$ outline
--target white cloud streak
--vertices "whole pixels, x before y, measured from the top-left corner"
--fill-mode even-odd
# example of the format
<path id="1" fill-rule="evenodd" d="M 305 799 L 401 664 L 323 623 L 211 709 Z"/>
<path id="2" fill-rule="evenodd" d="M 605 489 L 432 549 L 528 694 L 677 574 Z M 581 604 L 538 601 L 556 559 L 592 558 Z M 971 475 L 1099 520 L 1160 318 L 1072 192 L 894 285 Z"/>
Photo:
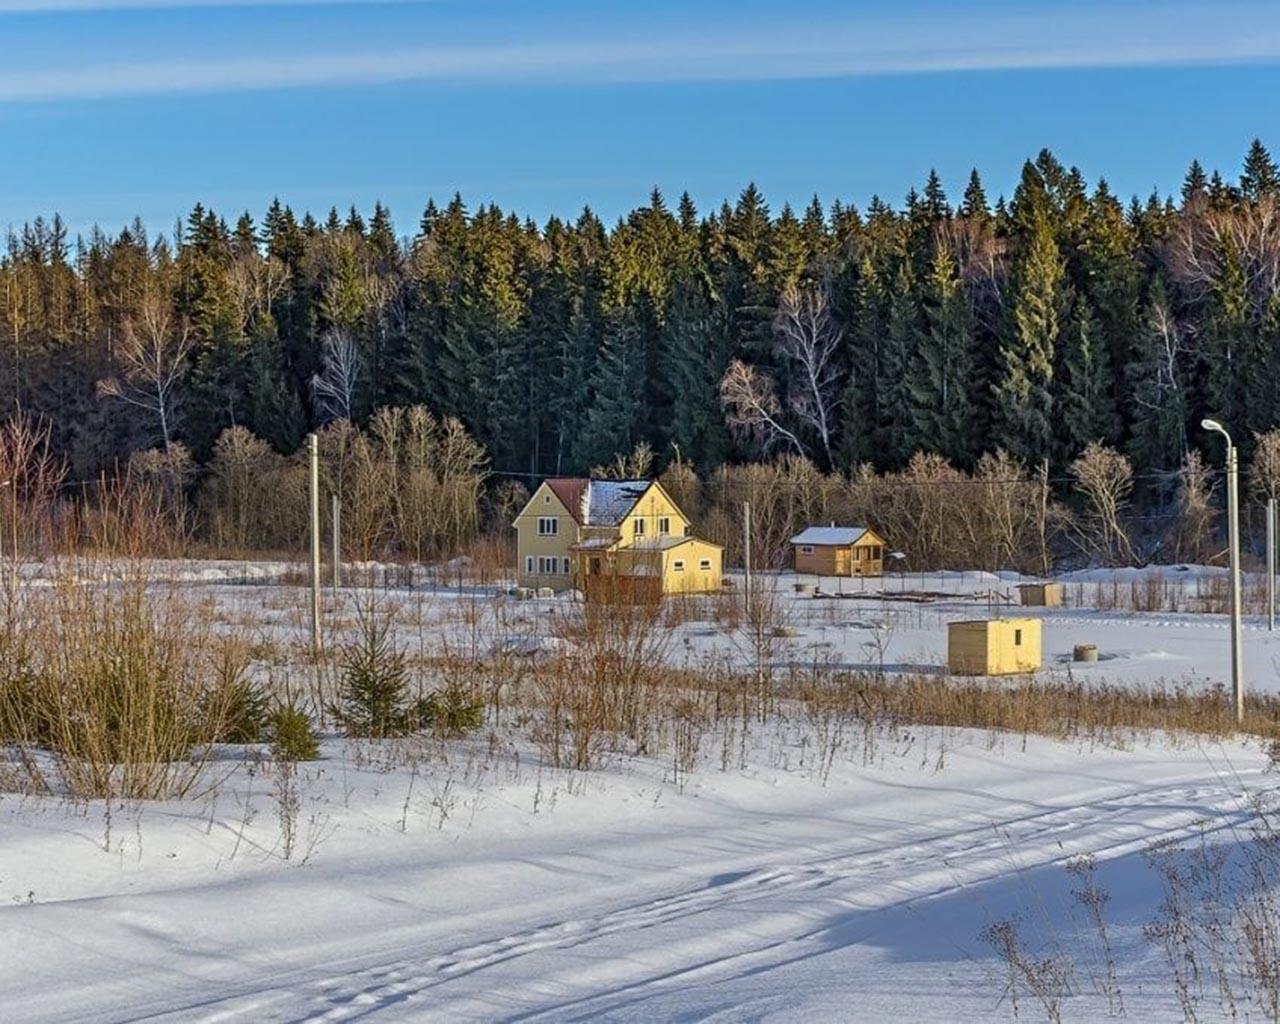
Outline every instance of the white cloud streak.
<path id="1" fill-rule="evenodd" d="M 317 7 L 321 6 L 429 3 L 434 0 L 0 0 L 0 16 L 14 14 L 50 14 L 76 12 L 142 10 L 177 10 L 195 8 L 261 8 L 284 7 Z"/>
<path id="2" fill-rule="evenodd" d="M 738 34 L 703 30 L 678 39 L 636 37 L 537 41 L 523 44 L 463 45 L 262 56 L 232 55 L 0 70 L 0 101 L 25 102 L 415 82 L 568 83 L 770 80 L 977 71 L 1175 66 L 1280 61 L 1280 22 L 1239 16 L 1249 5 L 1164 7 L 1162 19 L 1152 21 L 1150 8 L 1078 8 L 1055 12 L 967 16 L 922 21 L 874 19 L 839 24 L 759 26 Z"/>

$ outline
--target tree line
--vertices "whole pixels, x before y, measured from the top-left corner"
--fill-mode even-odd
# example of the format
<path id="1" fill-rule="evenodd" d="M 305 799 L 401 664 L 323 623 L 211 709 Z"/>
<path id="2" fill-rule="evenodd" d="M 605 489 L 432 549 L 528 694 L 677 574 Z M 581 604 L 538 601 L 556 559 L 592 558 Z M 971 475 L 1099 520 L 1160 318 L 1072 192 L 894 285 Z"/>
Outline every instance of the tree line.
<path id="1" fill-rule="evenodd" d="M 246 213 L 233 223 L 198 205 L 171 236 L 151 237 L 143 224 L 72 240 L 57 216 L 11 231 L 0 269 L 0 408 L 48 422 L 52 449 L 83 479 L 147 449 L 182 444 L 206 467 L 224 430 L 239 427 L 289 455 L 310 429 L 345 420 L 364 427 L 379 408 L 424 406 L 437 420 L 455 419 L 486 449 L 493 470 L 531 476 L 582 472 L 647 443 L 662 467 L 676 458 L 706 475 L 723 465 L 786 454 L 806 457 L 822 470 L 898 472 L 923 451 L 971 473 L 985 453 L 1003 452 L 1030 467 L 1046 460 L 1059 472 L 1094 441 L 1125 453 L 1141 476 L 1177 469 L 1203 438 L 1193 427 L 1204 414 L 1223 420 L 1250 454 L 1251 439 L 1280 421 L 1280 173 L 1265 146 L 1255 141 L 1234 181 L 1192 163 L 1178 196 L 1125 201 L 1045 151 L 1025 165 L 1013 196 L 990 201 L 976 171 L 954 204 L 935 173 L 897 208 L 875 197 L 862 209 L 838 202 L 772 212 L 757 187 L 705 214 L 684 194 L 672 207 L 660 193 L 609 227 L 592 212 L 538 224 L 496 207 L 428 203 L 411 237 L 398 236 L 387 207 L 319 220 L 274 202 L 259 224 Z"/>

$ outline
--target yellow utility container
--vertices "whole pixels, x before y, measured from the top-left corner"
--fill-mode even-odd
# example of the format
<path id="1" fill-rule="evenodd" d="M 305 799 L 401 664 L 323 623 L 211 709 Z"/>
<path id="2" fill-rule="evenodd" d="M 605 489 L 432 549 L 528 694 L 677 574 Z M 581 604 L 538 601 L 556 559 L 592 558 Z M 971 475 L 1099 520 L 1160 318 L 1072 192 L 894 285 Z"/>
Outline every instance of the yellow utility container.
<path id="1" fill-rule="evenodd" d="M 1018 585 L 1021 606 L 1061 607 L 1063 598 L 1063 591 L 1062 584 L 1054 582 L 1042 582 Z"/>
<path id="2" fill-rule="evenodd" d="M 955 621 L 949 624 L 948 647 L 948 663 L 951 673 L 958 675 L 1006 675 L 1032 673 L 1041 667 L 1041 620 L 1030 618 L 1004 619 Z"/>

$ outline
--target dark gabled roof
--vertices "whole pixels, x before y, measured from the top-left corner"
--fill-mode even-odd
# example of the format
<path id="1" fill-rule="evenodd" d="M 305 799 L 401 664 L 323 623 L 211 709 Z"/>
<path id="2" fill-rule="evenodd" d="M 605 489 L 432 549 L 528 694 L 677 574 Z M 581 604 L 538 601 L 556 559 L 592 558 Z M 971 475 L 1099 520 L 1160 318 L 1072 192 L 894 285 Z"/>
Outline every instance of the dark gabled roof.
<path id="1" fill-rule="evenodd" d="M 586 478 L 551 478 L 546 481 L 547 485 L 578 523 L 583 524 L 583 497 L 589 482 Z"/>

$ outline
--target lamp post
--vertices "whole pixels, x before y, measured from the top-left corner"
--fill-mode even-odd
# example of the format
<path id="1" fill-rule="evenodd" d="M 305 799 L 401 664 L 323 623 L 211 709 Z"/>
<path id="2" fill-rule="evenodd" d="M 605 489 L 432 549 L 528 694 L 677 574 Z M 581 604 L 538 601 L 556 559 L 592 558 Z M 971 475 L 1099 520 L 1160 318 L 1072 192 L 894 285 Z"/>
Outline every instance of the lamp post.
<path id="1" fill-rule="evenodd" d="M 1204 419 L 1201 424 L 1202 428 L 1222 435 L 1226 442 L 1227 466 L 1227 491 L 1231 608 L 1231 635 L 1232 689 L 1237 723 L 1242 722 L 1244 709 L 1242 649 L 1240 553 L 1239 505 L 1238 488 L 1238 461 L 1237 450 L 1229 434 L 1222 424 L 1212 419 Z"/>

